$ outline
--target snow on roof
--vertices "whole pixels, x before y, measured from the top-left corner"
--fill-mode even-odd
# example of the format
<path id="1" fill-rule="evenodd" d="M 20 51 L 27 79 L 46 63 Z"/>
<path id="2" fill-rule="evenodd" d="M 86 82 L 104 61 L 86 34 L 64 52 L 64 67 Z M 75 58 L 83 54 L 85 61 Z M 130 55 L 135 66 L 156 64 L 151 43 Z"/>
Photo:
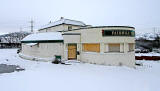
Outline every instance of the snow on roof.
<path id="1" fill-rule="evenodd" d="M 81 26 L 86 26 L 86 24 L 80 21 L 73 20 L 62 18 L 61 19 L 52 23 L 46 25 L 40 28 L 40 29 L 44 29 L 50 27 L 51 27 L 62 24 L 67 24 Z"/>
<path id="2" fill-rule="evenodd" d="M 51 40 L 63 40 L 63 37 L 61 33 L 59 32 L 48 32 L 46 33 L 41 33 L 31 34 L 25 37 L 22 41 L 38 41 Z"/>
<path id="3" fill-rule="evenodd" d="M 32 45 L 37 45 L 37 43 L 28 43 L 25 45 L 34 46 Z"/>

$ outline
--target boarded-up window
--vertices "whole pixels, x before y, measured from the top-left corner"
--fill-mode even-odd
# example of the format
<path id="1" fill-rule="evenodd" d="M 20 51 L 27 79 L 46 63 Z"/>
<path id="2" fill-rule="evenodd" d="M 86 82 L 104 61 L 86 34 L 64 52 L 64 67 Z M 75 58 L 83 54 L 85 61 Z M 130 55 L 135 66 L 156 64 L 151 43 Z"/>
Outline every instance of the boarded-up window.
<path id="1" fill-rule="evenodd" d="M 134 43 L 129 43 L 129 51 L 134 51 Z"/>
<path id="2" fill-rule="evenodd" d="M 109 52 L 120 52 L 120 44 L 116 43 L 114 44 L 110 44 L 108 45 L 109 49 Z"/>
<path id="3" fill-rule="evenodd" d="M 100 44 L 96 43 L 95 44 L 93 43 L 86 43 L 84 44 L 83 45 L 83 51 L 86 52 L 100 52 Z"/>

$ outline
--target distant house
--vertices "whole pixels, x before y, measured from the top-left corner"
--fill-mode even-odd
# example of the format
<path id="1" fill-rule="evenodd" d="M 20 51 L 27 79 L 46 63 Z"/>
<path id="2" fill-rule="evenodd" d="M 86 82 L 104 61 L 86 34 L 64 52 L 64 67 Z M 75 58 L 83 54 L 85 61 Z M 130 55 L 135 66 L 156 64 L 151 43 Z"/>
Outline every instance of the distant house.
<path id="1" fill-rule="evenodd" d="M 20 48 L 21 46 L 21 40 L 26 36 L 30 34 L 31 33 L 21 31 L 19 32 L 15 32 L 6 34 L 0 35 L 0 48 Z"/>
<path id="2" fill-rule="evenodd" d="M 55 55 L 60 55 L 62 58 L 62 60 L 73 60 L 71 59 L 78 60 L 84 62 L 96 64 L 111 65 L 124 65 L 132 67 L 135 65 L 135 56 L 134 52 L 135 46 L 135 29 L 134 27 L 126 26 L 89 26 L 84 23 L 80 21 L 73 20 L 62 18 L 61 19 L 57 21 L 44 26 L 40 29 L 38 34 L 32 34 L 28 36 L 21 41 L 22 43 L 22 51 L 20 54 L 20 56 L 27 59 L 31 59 L 44 60 L 49 61 L 54 59 Z"/>

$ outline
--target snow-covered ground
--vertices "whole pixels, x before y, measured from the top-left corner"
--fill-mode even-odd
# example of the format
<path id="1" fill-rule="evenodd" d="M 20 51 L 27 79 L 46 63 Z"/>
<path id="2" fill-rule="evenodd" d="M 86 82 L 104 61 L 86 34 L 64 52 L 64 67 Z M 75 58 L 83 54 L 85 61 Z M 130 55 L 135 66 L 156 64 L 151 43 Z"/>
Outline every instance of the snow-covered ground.
<path id="1" fill-rule="evenodd" d="M 21 67 L 25 68 L 25 71 L 24 71 L 9 73 L 0 74 L 0 91 L 160 91 L 160 62 L 146 61 L 138 61 L 144 64 L 143 65 L 143 66 L 136 67 L 136 69 L 123 66 L 124 67 L 106 66 L 99 65 L 84 63 L 70 63 L 73 65 L 52 64 L 49 62 L 39 62 L 26 60 L 19 58 L 17 54 L 16 53 L 16 49 L 0 49 L 0 64 L 15 64 L 20 66 Z"/>

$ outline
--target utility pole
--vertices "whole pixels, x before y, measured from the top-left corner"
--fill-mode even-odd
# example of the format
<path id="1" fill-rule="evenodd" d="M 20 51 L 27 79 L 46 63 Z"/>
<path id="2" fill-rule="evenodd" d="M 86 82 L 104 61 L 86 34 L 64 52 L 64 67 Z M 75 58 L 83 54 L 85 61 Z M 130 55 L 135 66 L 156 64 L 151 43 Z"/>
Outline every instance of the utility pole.
<path id="1" fill-rule="evenodd" d="M 33 29 L 34 25 L 33 24 L 34 22 L 32 18 L 30 22 L 31 24 L 30 29 L 31 27 L 31 33 L 33 33 Z"/>

